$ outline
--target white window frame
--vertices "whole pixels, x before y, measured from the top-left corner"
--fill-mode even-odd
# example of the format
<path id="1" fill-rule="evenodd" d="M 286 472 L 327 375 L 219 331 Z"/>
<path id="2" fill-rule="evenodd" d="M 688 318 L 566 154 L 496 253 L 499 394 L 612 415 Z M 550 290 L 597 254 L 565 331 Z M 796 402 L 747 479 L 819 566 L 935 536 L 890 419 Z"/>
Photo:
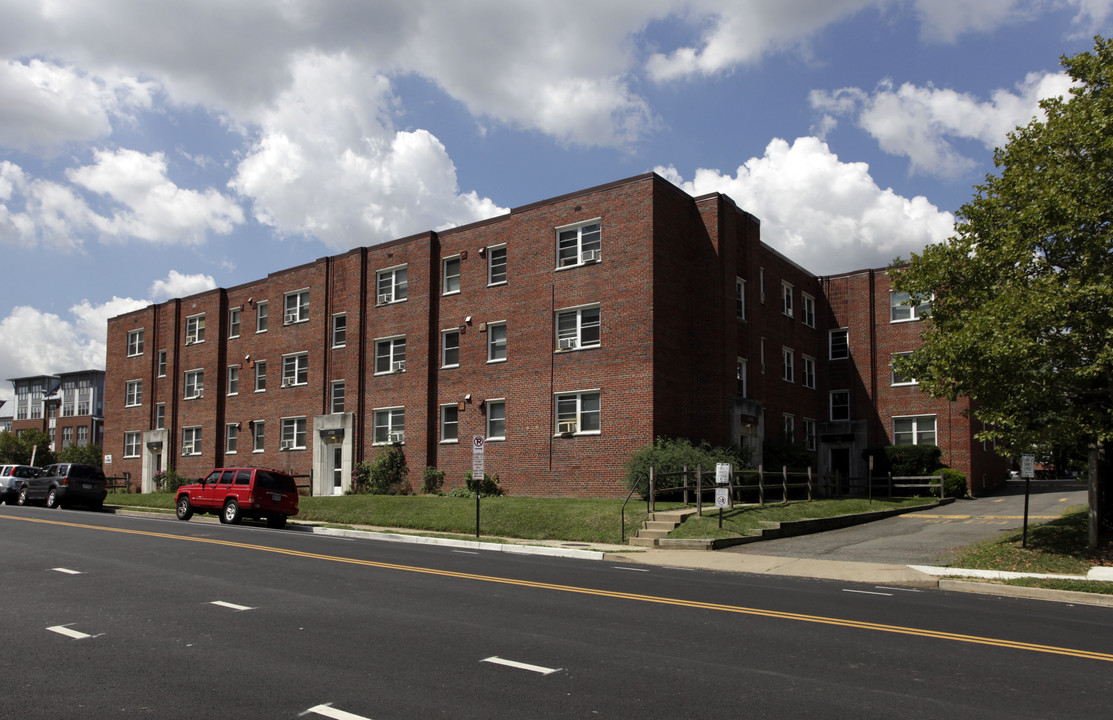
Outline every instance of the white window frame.
<path id="1" fill-rule="evenodd" d="M 185 371 L 184 375 L 183 390 L 183 398 L 187 400 L 194 399 L 202 399 L 204 392 L 204 368 L 197 368 L 191 370 Z"/>
<path id="2" fill-rule="evenodd" d="M 906 379 L 898 376 L 895 366 L 895 360 L 900 357 L 907 357 L 912 355 L 912 352 L 900 352 L 891 354 L 890 368 L 891 370 L 891 385 L 895 387 L 904 386 L 913 386 L 919 384 L 917 379 L 913 378 Z"/>
<path id="3" fill-rule="evenodd" d="M 597 389 L 554 393 L 554 436 L 559 437 L 566 434 L 577 435 L 601 435 L 601 391 Z M 567 423 L 575 423 L 575 430 L 571 433 L 561 432 L 561 426 Z"/>
<path id="4" fill-rule="evenodd" d="M 402 433 L 404 443 L 405 423 L 405 408 L 401 406 L 378 408 L 373 410 L 373 444 L 378 446 L 392 444 L 389 437 L 393 434 Z"/>
<path id="5" fill-rule="evenodd" d="M 849 390 L 834 390 L 829 393 L 829 419 L 833 422 L 844 422 L 849 421 L 851 417 L 850 400 L 850 394 Z M 842 408 L 845 407 L 845 413 L 846 417 L 836 417 L 835 412 L 836 407 Z M 845 403 L 840 403 L 836 405 L 836 397 L 845 397 Z"/>
<path id="6" fill-rule="evenodd" d="M 587 305 L 557 310 L 555 323 L 556 331 L 556 351 L 561 351 L 597 348 L 601 346 L 601 306 L 597 303 Z M 563 321 L 572 320 L 572 326 L 562 328 Z M 588 336 L 595 335 L 594 340 L 585 340 L 585 328 Z M 589 316 L 585 322 L 585 312 Z M 594 314 L 594 323 L 590 318 Z"/>
<path id="7" fill-rule="evenodd" d="M 265 452 L 265 421 L 261 420 L 256 420 L 251 424 L 253 453 L 260 453 Z"/>
<path id="8" fill-rule="evenodd" d="M 815 452 L 818 446 L 817 424 L 814 419 L 806 418 L 802 420 L 805 440 L 805 449 Z"/>
<path id="9" fill-rule="evenodd" d="M 508 333 L 506 321 L 500 321 L 487 324 L 487 364 L 506 362 L 508 357 Z M 501 348 L 501 357 L 497 356 Z"/>
<path id="10" fill-rule="evenodd" d="M 305 416 L 281 417 L 280 432 L 280 448 L 284 448 L 288 450 L 306 450 L 307 426 L 307 420 Z"/>
<path id="11" fill-rule="evenodd" d="M 507 284 L 508 280 L 508 257 L 506 244 L 487 246 L 487 281 L 488 287 L 503 285 Z M 496 269 L 501 267 L 501 279 L 496 280 Z M 501 262 L 496 262 L 496 255 L 501 256 Z"/>
<path id="12" fill-rule="evenodd" d="M 125 388 L 125 407 L 138 407 L 142 405 L 142 398 L 143 392 L 141 379 L 135 379 L 126 381 Z"/>
<path id="13" fill-rule="evenodd" d="M 485 422 L 486 438 L 489 441 L 498 441 L 505 440 L 506 426 L 506 402 L 505 398 L 497 398 L 487 400 L 485 405 L 486 411 L 486 418 Z M 501 408 L 501 418 L 495 416 L 495 408 Z M 501 423 L 501 432 L 493 423 Z"/>
<path id="14" fill-rule="evenodd" d="M 155 407 L 154 429 L 165 429 L 165 403 L 157 403 Z"/>
<path id="15" fill-rule="evenodd" d="M 828 356 L 829 360 L 839 360 L 850 358 L 849 341 L 849 328 L 837 328 L 829 331 Z M 841 352 L 836 355 L 836 347 L 835 340 L 837 336 L 843 339 Z"/>
<path id="16" fill-rule="evenodd" d="M 406 301 L 408 296 L 408 264 L 403 264 L 376 271 L 376 304 L 381 305 L 397 303 Z M 390 296 L 384 300 L 384 296 Z"/>
<path id="17" fill-rule="evenodd" d="M 811 328 L 815 328 L 816 316 L 816 305 L 814 296 L 807 293 L 801 292 L 801 301 L 802 311 L 801 320 L 804 325 Z"/>
<path id="18" fill-rule="evenodd" d="M 226 428 L 225 439 L 225 455 L 237 454 L 238 450 L 238 425 L 235 423 L 229 423 L 224 427 Z"/>
<path id="19" fill-rule="evenodd" d="M 788 413 L 782 413 L 782 439 L 789 445 L 795 444 L 795 415 Z"/>
<path id="20" fill-rule="evenodd" d="M 589 262 L 601 262 L 601 217 L 556 228 L 556 270 L 583 266 L 586 252 L 594 251 L 595 260 Z"/>
<path id="21" fill-rule="evenodd" d="M 448 295 L 459 294 L 461 290 L 462 272 L 462 257 L 458 254 L 453 256 L 447 257 L 442 259 L 442 295 Z"/>
<path id="22" fill-rule="evenodd" d="M 375 353 L 375 370 L 374 375 L 385 375 L 400 372 L 405 372 L 406 352 L 406 337 L 402 335 L 390 337 L 377 338 L 374 345 Z M 401 367 L 395 369 L 398 362 L 404 363 Z M 385 367 L 383 364 L 385 359 Z"/>
<path id="23" fill-rule="evenodd" d="M 912 297 L 907 293 L 902 293 L 890 290 L 890 323 L 896 323 L 920 321 L 930 313 L 931 298 L 916 305 L 909 305 L 903 304 Z"/>
<path id="24" fill-rule="evenodd" d="M 267 363 L 264 359 L 264 361 L 256 361 L 254 371 L 254 393 L 266 392 L 267 377 L 266 375 Z"/>
<path id="25" fill-rule="evenodd" d="M 269 305 L 268 301 L 261 301 L 256 303 L 256 334 L 264 333 L 268 331 L 269 323 Z"/>
<path id="26" fill-rule="evenodd" d="M 460 337 L 459 328 L 452 328 L 441 331 L 441 368 L 454 368 L 459 367 L 460 351 Z M 449 362 L 449 351 L 455 352 L 455 362 Z M 449 345 L 449 340 L 450 336 L 455 336 L 455 345 Z"/>
<path id="27" fill-rule="evenodd" d="M 186 318 L 186 330 L 185 341 L 186 345 L 200 344 L 204 342 L 205 328 L 205 313 L 200 313 Z"/>
<path id="28" fill-rule="evenodd" d="M 307 351 L 291 353 L 282 356 L 282 374 L 281 387 L 293 387 L 304 386 L 308 384 L 308 377 L 309 367 Z"/>
<path id="29" fill-rule="evenodd" d="M 161 378 L 166 376 L 167 358 L 167 350 L 159 350 L 157 354 L 156 363 L 156 375 Z"/>
<path id="30" fill-rule="evenodd" d="M 238 395 L 239 373 L 239 365 L 231 365 L 227 367 L 227 380 L 226 395 L 231 396 Z"/>
<path id="31" fill-rule="evenodd" d="M 136 458 L 141 456 L 141 431 L 126 431 L 124 434 L 123 457 L 128 458 Z"/>
<path id="32" fill-rule="evenodd" d="M 309 318 L 310 288 L 302 288 L 297 290 L 288 292 L 284 294 L 283 303 L 283 325 L 287 325 L 307 322 Z"/>
<path id="33" fill-rule="evenodd" d="M 801 383 L 803 387 L 810 389 L 816 389 L 816 359 L 807 355 L 802 355 L 802 364 L 801 362 L 802 372 Z"/>
<path id="34" fill-rule="evenodd" d="M 747 320 L 746 307 L 746 280 L 739 276 L 736 276 L 736 292 L 735 296 L 736 306 L 736 317 L 740 320 Z"/>
<path id="35" fill-rule="evenodd" d="M 144 351 L 144 328 L 139 328 L 128 331 L 127 336 L 127 357 L 134 357 L 141 356 Z"/>
<path id="36" fill-rule="evenodd" d="M 925 415 L 905 416 L 892 416 L 892 441 L 894 445 L 919 445 L 923 444 L 938 445 L 938 419 L 936 414 L 929 414 Z M 897 426 L 898 421 L 911 421 L 911 429 L 900 431 L 899 436 L 910 436 L 911 442 L 899 442 Z M 929 419 L 931 424 L 931 430 L 921 429 L 921 424 L 925 424 Z M 932 438 L 931 442 L 923 442 L 923 436 L 929 433 Z"/>
<path id="37" fill-rule="evenodd" d="M 203 437 L 201 426 L 189 426 L 182 429 L 182 456 L 198 456 L 202 454 L 201 445 Z M 186 453 L 187 445 L 193 452 Z"/>
<path id="38" fill-rule="evenodd" d="M 782 314 L 790 318 L 794 317 L 794 299 L 793 294 L 794 286 L 786 281 L 782 281 Z"/>
<path id="39" fill-rule="evenodd" d="M 345 403 L 346 385 L 345 380 L 335 380 L 330 383 L 330 414 L 339 414 L 344 412 Z"/>
<path id="40" fill-rule="evenodd" d="M 229 325 L 229 339 L 237 338 L 240 337 L 242 316 L 242 306 L 240 307 L 230 308 L 228 321 Z"/>
<path id="41" fill-rule="evenodd" d="M 346 332 L 347 328 L 346 321 L 346 313 L 337 313 L 332 316 L 331 337 L 331 348 L 340 348 L 346 346 Z"/>
<path id="42" fill-rule="evenodd" d="M 748 360 L 740 357 L 736 359 L 736 390 L 743 399 L 748 397 Z"/>
<path id="43" fill-rule="evenodd" d="M 458 444 L 459 440 L 459 409 L 456 403 L 444 404 L 440 406 L 439 431 L 439 440 L 440 444 Z M 451 429 L 451 436 L 448 435 Z"/>
<path id="44" fill-rule="evenodd" d="M 782 380 L 791 383 L 795 383 L 795 356 L 793 348 L 782 347 Z"/>

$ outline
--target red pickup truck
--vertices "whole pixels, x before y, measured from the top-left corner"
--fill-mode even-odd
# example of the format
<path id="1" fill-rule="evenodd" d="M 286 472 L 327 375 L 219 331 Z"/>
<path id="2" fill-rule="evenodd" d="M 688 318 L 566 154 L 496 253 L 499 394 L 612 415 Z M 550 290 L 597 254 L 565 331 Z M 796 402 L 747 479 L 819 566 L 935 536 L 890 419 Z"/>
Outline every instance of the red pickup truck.
<path id="1" fill-rule="evenodd" d="M 284 528 L 289 517 L 298 513 L 298 493 L 293 477 L 280 471 L 258 468 L 219 468 L 214 470 L 201 482 L 180 487 L 177 492 L 176 503 L 176 517 L 181 520 L 189 520 L 194 513 L 209 513 L 218 515 L 223 524 L 238 524 L 244 516 L 257 520 L 265 518 L 269 527 Z"/>

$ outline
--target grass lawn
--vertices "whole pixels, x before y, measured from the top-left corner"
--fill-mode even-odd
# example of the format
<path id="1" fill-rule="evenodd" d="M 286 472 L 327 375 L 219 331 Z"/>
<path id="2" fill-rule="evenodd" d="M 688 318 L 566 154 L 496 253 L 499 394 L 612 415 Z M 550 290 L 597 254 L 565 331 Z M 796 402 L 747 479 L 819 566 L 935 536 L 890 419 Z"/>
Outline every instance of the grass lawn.
<path id="1" fill-rule="evenodd" d="M 733 509 L 723 511 L 723 528 L 718 527 L 719 512 L 713 505 L 704 504 L 704 517 L 691 517 L 670 534 L 669 538 L 713 539 L 742 537 L 767 526 L 764 522 L 776 522 L 833 517 L 841 515 L 884 510 L 929 504 L 935 500 L 922 498 L 876 498 L 871 502 L 867 499 L 853 499 L 794 501 L 786 505 L 746 506 L 737 506 Z"/>

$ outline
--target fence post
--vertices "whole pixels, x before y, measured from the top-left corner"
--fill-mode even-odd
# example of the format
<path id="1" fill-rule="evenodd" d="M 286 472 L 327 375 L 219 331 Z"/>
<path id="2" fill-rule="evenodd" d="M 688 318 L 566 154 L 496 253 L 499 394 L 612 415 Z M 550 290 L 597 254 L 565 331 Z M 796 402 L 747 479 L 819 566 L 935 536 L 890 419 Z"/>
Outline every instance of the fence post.
<path id="1" fill-rule="evenodd" d="M 789 501 L 788 494 L 788 486 L 787 469 L 787 465 L 782 465 L 782 479 L 783 503 L 787 505 Z"/>
<path id="2" fill-rule="evenodd" d="M 812 468 L 809 466 L 807 470 L 807 499 L 810 503 L 813 499 L 813 479 Z"/>
<path id="3" fill-rule="evenodd" d="M 649 469 L 649 487 L 648 496 L 649 512 L 651 516 L 655 511 L 655 474 L 654 467 L 651 465 Z"/>
<path id="4" fill-rule="evenodd" d="M 683 501 L 686 509 L 689 504 L 688 474 L 688 467 L 686 464 L 681 467 L 683 468 L 682 472 L 683 494 Z"/>
<path id="5" fill-rule="evenodd" d="M 696 494 L 697 516 L 702 518 L 702 469 L 701 465 L 697 465 L 695 474 L 696 478 L 697 493 Z"/>
<path id="6" fill-rule="evenodd" d="M 759 506 L 764 508 L 764 475 L 763 464 L 759 464 L 758 471 Z"/>
<path id="7" fill-rule="evenodd" d="M 893 496 L 893 476 L 891 470 L 888 474 L 888 489 L 889 497 L 892 498 Z"/>

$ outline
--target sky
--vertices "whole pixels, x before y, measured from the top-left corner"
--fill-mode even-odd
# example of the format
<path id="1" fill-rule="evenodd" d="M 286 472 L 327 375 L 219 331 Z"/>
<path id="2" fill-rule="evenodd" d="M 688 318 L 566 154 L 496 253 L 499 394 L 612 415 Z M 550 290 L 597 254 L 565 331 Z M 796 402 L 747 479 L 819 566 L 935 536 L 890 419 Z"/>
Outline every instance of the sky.
<path id="1" fill-rule="evenodd" d="M 10 378 L 104 367 L 106 319 L 156 302 L 262 278 L 269 273 L 358 247 L 485 219 L 527 204 L 654 170 L 693 195 L 721 191 L 762 221 L 762 239 L 819 276 L 887 264 L 951 236 L 956 212 L 993 169 L 993 152 L 1014 128 L 1040 116 L 1039 99 L 1068 93 L 1059 58 L 1093 49 L 1093 38 L 1113 30 L 1113 0 L 376 0 L 372 2 L 313 0 L 0 0 L 0 398 L 12 413 Z"/>

